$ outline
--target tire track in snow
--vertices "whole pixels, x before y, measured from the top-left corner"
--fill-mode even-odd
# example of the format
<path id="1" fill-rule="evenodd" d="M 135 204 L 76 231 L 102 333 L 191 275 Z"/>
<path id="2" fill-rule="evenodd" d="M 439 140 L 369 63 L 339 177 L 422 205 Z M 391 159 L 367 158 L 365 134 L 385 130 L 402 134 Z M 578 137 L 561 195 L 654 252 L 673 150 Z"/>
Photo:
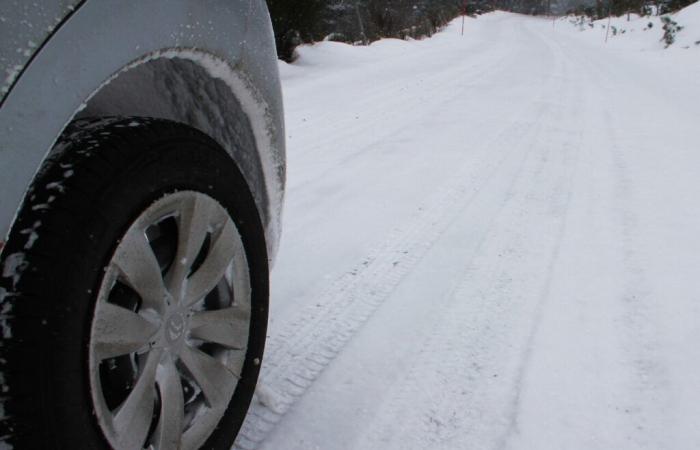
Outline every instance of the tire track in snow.
<path id="1" fill-rule="evenodd" d="M 595 129 L 601 130 L 604 137 L 601 141 L 599 159 L 607 164 L 613 175 L 613 197 L 615 228 L 621 239 L 616 264 L 622 268 L 625 278 L 622 291 L 618 293 L 620 304 L 617 312 L 622 329 L 616 344 L 622 348 L 620 353 L 625 356 L 624 363 L 631 379 L 629 392 L 623 396 L 625 404 L 619 406 L 625 411 L 628 424 L 626 434 L 636 448 L 665 449 L 684 448 L 674 439 L 673 424 L 662 411 L 671 409 L 672 401 L 665 387 L 670 384 L 667 362 L 663 358 L 663 350 L 659 343 L 667 338 L 662 325 L 656 319 L 657 313 L 652 296 L 653 291 L 636 243 L 638 218 L 631 207 L 635 196 L 633 178 L 630 174 L 624 148 L 620 143 L 617 130 L 627 128 L 619 126 L 615 113 L 617 98 L 625 93 L 615 90 L 616 83 L 610 78 L 616 75 L 598 57 L 585 60 L 581 59 L 580 66 L 586 67 L 592 84 L 598 87 L 598 104 L 604 106 L 600 115 L 590 115 L 598 119 Z M 658 97 L 670 106 L 677 106 L 662 96 Z M 648 95 L 658 95 L 656 91 L 649 91 Z M 658 419 L 666 419 L 662 424 Z M 642 85 L 643 89 L 648 90 L 646 85 Z"/>
<path id="2" fill-rule="evenodd" d="M 627 325 L 626 340 L 622 345 L 629 347 L 625 353 L 631 356 L 629 361 L 634 377 L 634 388 L 639 392 L 630 401 L 628 409 L 637 431 L 633 436 L 638 448 L 663 449 L 679 448 L 666 440 L 662 431 L 649 431 L 659 427 L 659 423 L 652 423 L 651 411 L 668 408 L 670 401 L 662 387 L 669 383 L 666 365 L 663 361 L 658 343 L 664 333 L 654 319 L 655 313 L 650 300 L 652 291 L 647 281 L 647 274 L 638 260 L 637 250 L 634 243 L 635 225 L 638 219 L 628 208 L 631 186 L 625 163 L 613 125 L 615 122 L 609 110 L 605 110 L 605 133 L 609 144 L 615 172 L 617 173 L 616 194 L 618 217 L 624 257 L 623 262 L 627 276 L 621 298 L 625 316 L 622 322 Z"/>
<path id="3" fill-rule="evenodd" d="M 583 141 L 583 134 L 580 130 L 571 137 L 565 140 L 559 150 L 569 153 L 564 159 L 564 170 L 552 191 L 554 206 L 557 202 L 554 197 L 559 193 L 563 205 L 554 207 L 560 210 L 559 215 L 561 219 L 555 243 L 552 249 L 547 268 L 547 275 L 536 305 L 533 323 L 527 337 L 525 348 L 518 365 L 515 381 L 515 386 L 510 408 L 510 415 L 507 429 L 499 439 L 497 448 L 501 450 L 508 448 L 511 438 L 519 432 L 519 416 L 521 412 L 521 401 L 523 393 L 523 388 L 527 381 L 528 371 L 532 357 L 536 349 L 535 339 L 538 333 L 551 292 L 556 265 L 560 258 L 561 246 L 566 232 L 574 189 L 574 184 L 578 170 L 579 156 Z M 566 104 L 568 109 L 556 116 L 562 122 L 564 117 L 573 123 L 585 123 L 586 119 L 580 108 L 584 96 L 579 86 L 574 86 L 571 81 L 566 84 L 570 97 Z M 564 61 L 564 72 L 561 79 L 572 79 L 572 61 L 568 59 L 566 53 L 561 46 L 551 44 L 543 35 L 537 36 L 556 54 L 559 61 Z"/>
<path id="4" fill-rule="evenodd" d="M 482 264 L 472 261 L 470 273 L 447 301 L 440 305 L 442 319 L 436 322 L 432 335 L 422 348 L 407 377 L 378 416 L 388 418 L 388 422 L 376 426 L 359 448 L 434 448 L 443 445 L 448 448 L 489 447 L 503 443 L 516 417 L 518 396 L 527 360 L 527 353 L 514 363 L 503 365 L 501 358 L 520 340 L 512 339 L 512 334 L 533 335 L 536 331 L 537 311 L 542 309 L 547 295 L 547 283 L 565 227 L 565 219 L 571 185 L 572 163 L 567 156 L 577 150 L 580 136 L 564 137 L 569 148 L 555 149 L 546 145 L 543 154 L 539 149 L 531 156 L 528 164 L 535 167 L 533 171 L 526 171 L 517 179 L 517 184 L 531 185 L 529 189 L 518 189 L 513 192 L 529 192 L 505 201 L 516 211 L 505 224 L 516 228 L 488 234 L 480 244 L 477 259 L 486 253 L 484 246 L 494 245 L 506 259 L 487 270 L 484 279 L 476 276 L 490 266 L 488 257 Z M 512 274 L 523 261 L 530 263 L 536 258 L 550 273 L 541 284 L 537 276 L 529 277 L 537 280 L 513 280 Z M 541 231 L 542 217 L 535 212 L 543 208 L 552 210 L 547 229 L 552 232 L 545 249 L 537 249 L 531 241 L 531 232 Z M 539 293 L 531 304 L 518 305 L 514 298 L 526 304 L 528 299 L 512 290 L 519 285 Z M 500 419 L 484 415 L 492 412 L 494 400 L 506 410 Z M 465 423 L 470 424 L 476 436 L 460 441 Z M 527 323 L 514 323 L 515 332 L 500 323 L 504 318 L 512 324 L 522 316 Z M 530 150 L 541 145 L 536 134 L 530 142 Z M 555 119 L 562 116 L 552 111 L 547 117 Z M 479 440 L 479 435 L 489 435 L 491 439 Z M 477 391 L 480 387 L 492 395 Z M 501 236 L 511 236 L 502 243 Z M 506 352 L 494 352 L 500 348 Z"/>
<path id="5" fill-rule="evenodd" d="M 439 238 L 457 216 L 461 214 L 479 197 L 497 192 L 506 192 L 522 167 L 526 155 L 519 154 L 519 143 L 535 133 L 530 122 L 516 119 L 485 147 L 492 149 L 509 149 L 505 154 L 495 159 L 493 153 L 483 152 L 483 165 L 469 165 L 458 170 L 411 223 L 391 234 L 385 243 L 372 253 L 352 271 L 335 282 L 319 297 L 314 306 L 300 310 L 282 331 L 269 339 L 260 379 L 258 393 L 236 442 L 235 448 L 252 449 L 260 443 L 298 398 L 302 396 L 321 372 L 336 356 L 353 336 Z M 545 110 L 536 100 L 533 104 L 540 109 L 534 113 L 536 123 Z M 487 225 L 491 217 L 480 217 L 481 209 L 473 214 Z M 517 117 L 526 117 L 533 113 L 527 107 Z"/>

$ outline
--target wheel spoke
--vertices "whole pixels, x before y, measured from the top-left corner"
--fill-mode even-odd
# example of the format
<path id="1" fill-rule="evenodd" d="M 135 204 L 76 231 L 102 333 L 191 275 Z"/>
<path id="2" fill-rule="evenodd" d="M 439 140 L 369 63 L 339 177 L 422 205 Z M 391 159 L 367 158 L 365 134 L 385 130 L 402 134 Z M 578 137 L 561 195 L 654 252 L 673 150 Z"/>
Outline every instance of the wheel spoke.
<path id="1" fill-rule="evenodd" d="M 228 360 L 226 364 L 228 368 L 232 373 L 237 374 L 242 374 L 244 363 L 245 365 L 246 348 L 241 350 L 231 350 L 228 355 Z"/>
<path id="2" fill-rule="evenodd" d="M 181 206 L 178 225 L 178 244 L 177 255 L 168 279 L 168 286 L 173 295 L 180 298 L 184 279 L 188 274 L 205 240 L 210 227 L 210 222 L 216 205 L 199 196 L 194 196 Z"/>
<path id="3" fill-rule="evenodd" d="M 146 363 L 134 387 L 123 404 L 119 408 L 113 420 L 114 429 L 119 443 L 119 448 L 142 448 L 147 437 L 153 414 L 155 399 L 155 382 L 156 370 L 162 353 L 157 349 L 148 354 Z"/>
<path id="4" fill-rule="evenodd" d="M 129 231 L 119 246 L 112 261 L 113 265 L 119 270 L 128 285 L 136 291 L 141 297 L 144 307 L 150 307 L 162 313 L 166 296 L 166 291 L 159 264 L 147 239 L 144 232 L 136 228 Z"/>
<path id="5" fill-rule="evenodd" d="M 223 276 L 226 270 L 233 258 L 235 253 L 234 226 L 232 221 L 227 217 L 221 230 L 212 240 L 211 247 L 206 258 L 201 266 L 189 279 L 187 283 L 186 300 L 186 305 L 190 306 L 199 300 L 214 289 Z"/>
<path id="6" fill-rule="evenodd" d="M 194 314 L 190 322 L 190 336 L 204 341 L 217 343 L 232 349 L 245 349 L 247 342 L 250 316 L 249 312 L 236 307 L 221 309 L 222 310 L 199 312 Z"/>
<path id="7" fill-rule="evenodd" d="M 150 338 L 157 332 L 159 327 L 132 311 L 107 302 L 98 302 L 93 323 L 93 342 L 96 356 L 101 360 L 135 352 L 147 346 Z"/>
<path id="8" fill-rule="evenodd" d="M 201 389 L 210 408 L 214 409 L 221 408 L 225 408 L 229 401 L 237 383 L 237 377 L 225 366 L 217 360 L 199 350 L 184 345 L 181 354 L 181 359 Z"/>
<path id="9" fill-rule="evenodd" d="M 159 422 L 154 434 L 154 438 L 155 448 L 160 450 L 179 449 L 183 432 L 184 410 L 184 402 L 181 378 L 173 362 L 169 360 L 159 368 L 156 376 L 161 394 L 161 408 Z"/>

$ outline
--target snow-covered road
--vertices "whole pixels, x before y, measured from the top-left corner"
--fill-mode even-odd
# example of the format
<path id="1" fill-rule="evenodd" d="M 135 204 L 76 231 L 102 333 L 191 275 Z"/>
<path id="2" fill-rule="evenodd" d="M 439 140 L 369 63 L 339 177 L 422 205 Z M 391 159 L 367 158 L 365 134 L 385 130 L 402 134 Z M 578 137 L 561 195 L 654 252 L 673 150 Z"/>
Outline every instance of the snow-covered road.
<path id="1" fill-rule="evenodd" d="M 381 41 L 363 49 L 332 43 L 303 48 L 300 62 L 282 66 L 288 129 L 288 185 L 282 246 L 274 272 L 269 338 L 258 395 L 237 444 L 240 448 L 286 449 L 697 449 L 700 443 L 700 49 L 640 52 L 594 40 L 569 24 L 498 13 L 468 20 L 466 36 L 461 37 L 459 20 L 433 38 L 418 42 Z"/>

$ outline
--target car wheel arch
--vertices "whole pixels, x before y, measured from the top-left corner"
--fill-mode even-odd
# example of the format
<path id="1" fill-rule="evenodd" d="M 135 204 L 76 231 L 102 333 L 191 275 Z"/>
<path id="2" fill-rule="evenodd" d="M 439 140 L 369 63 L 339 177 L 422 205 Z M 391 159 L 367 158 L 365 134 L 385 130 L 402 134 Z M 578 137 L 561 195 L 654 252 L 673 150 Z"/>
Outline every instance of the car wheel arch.
<path id="1" fill-rule="evenodd" d="M 268 229 L 269 253 L 273 254 L 277 239 L 273 198 L 284 181 L 275 171 L 279 163 L 270 159 L 273 144 L 270 139 L 276 132 L 269 116 L 267 104 L 240 68 L 232 68 L 223 60 L 203 51 L 191 49 L 168 49 L 146 56 L 130 64 L 102 84 L 87 100 L 76 114 L 73 119 L 117 116 L 158 118 L 184 124 L 204 132 L 224 148 L 240 168 L 252 190 L 263 221 Z"/>
<path id="2" fill-rule="evenodd" d="M 267 13 L 253 2 L 241 0 L 211 7 L 185 2 L 173 4 L 166 16 L 151 2 L 137 2 L 130 8 L 121 8 L 117 4 L 87 1 L 70 17 L 33 58 L 4 100 L 0 113 L 0 158 L 7 176 L 3 181 L 0 199 L 0 242 L 7 236 L 15 214 L 33 178 L 43 165 L 53 146 L 72 120 L 89 116 L 138 115 L 173 120 L 198 128 L 219 142 L 249 176 L 268 235 L 270 255 L 274 255 L 277 244 L 281 199 L 284 186 L 284 134 L 279 83 L 275 77 L 274 42 L 269 30 L 259 25 Z M 149 87 L 147 82 L 134 89 L 140 96 L 121 99 L 119 107 L 103 102 L 105 95 L 129 77 L 138 78 L 158 66 L 178 67 L 178 74 L 198 72 L 197 87 L 214 92 L 208 105 L 203 105 L 187 87 L 178 90 L 180 108 L 171 109 L 153 93 L 147 97 L 155 102 L 134 107 L 134 99 L 143 100 L 143 94 Z M 183 85 L 192 87 L 192 76 L 182 76 Z M 244 50 L 245 41 L 251 43 L 252 51 Z M 161 92 L 164 97 L 173 94 Z"/>

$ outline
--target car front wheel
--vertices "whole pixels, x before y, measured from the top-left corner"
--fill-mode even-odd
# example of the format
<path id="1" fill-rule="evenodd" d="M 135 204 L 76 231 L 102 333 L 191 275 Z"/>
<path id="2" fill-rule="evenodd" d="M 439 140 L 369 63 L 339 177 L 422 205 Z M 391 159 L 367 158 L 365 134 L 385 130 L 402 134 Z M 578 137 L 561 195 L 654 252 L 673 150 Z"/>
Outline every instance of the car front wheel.
<path id="1" fill-rule="evenodd" d="M 158 119 L 114 118 L 77 122 L 69 127 L 28 193 L 3 252 L 1 285 L 3 334 L 0 358 L 4 396 L 3 440 L 20 448 L 48 447 L 69 448 L 164 449 L 229 448 L 245 416 L 257 381 L 266 333 L 268 289 L 268 271 L 263 228 L 252 195 L 238 167 L 218 144 L 192 128 Z"/>

